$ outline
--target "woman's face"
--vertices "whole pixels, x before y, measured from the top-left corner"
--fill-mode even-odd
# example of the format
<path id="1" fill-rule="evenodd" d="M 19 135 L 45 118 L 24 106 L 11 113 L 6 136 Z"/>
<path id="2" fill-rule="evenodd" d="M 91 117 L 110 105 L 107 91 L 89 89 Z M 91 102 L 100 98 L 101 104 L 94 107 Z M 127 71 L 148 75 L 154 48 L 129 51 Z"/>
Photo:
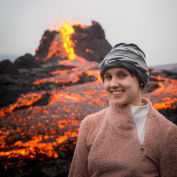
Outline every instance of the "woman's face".
<path id="1" fill-rule="evenodd" d="M 141 95 L 141 90 L 139 82 L 136 76 L 132 76 L 129 71 L 123 68 L 111 68 L 107 70 L 106 70 L 104 74 L 104 88 L 106 92 L 108 98 L 111 102 L 119 105 L 120 106 L 126 104 L 131 104 L 135 106 L 142 106 Z"/>

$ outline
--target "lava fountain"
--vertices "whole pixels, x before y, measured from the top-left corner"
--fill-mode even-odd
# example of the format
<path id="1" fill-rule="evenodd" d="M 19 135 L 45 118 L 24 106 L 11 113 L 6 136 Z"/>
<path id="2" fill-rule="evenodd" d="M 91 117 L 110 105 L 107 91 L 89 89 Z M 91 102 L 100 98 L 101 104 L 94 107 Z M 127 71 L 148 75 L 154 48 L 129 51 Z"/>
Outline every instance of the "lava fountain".
<path id="1" fill-rule="evenodd" d="M 78 134 L 80 124 L 83 118 L 88 115 L 96 112 L 108 106 L 108 102 L 106 96 L 99 74 L 99 63 L 95 61 L 89 61 L 82 57 L 80 57 L 74 53 L 73 42 L 70 37 L 75 32 L 73 28 L 66 20 L 58 33 L 54 38 L 49 48 L 47 56 L 42 61 L 49 61 L 52 56 L 60 56 L 64 53 L 65 59 L 62 59 L 55 65 L 72 67 L 72 69 L 50 71 L 50 77 L 40 79 L 33 82 L 32 84 L 36 86 L 54 83 L 56 84 L 60 84 L 60 86 L 47 91 L 36 91 L 26 94 L 22 94 L 15 103 L 6 107 L 0 108 L 0 116 L 1 120 L 0 133 L 0 151 L 1 169 L 4 175 L 14 176 L 20 173 L 24 173 L 33 174 L 41 169 L 40 174 L 44 173 L 46 175 L 51 166 L 60 164 L 61 170 L 65 168 L 67 172 L 70 165 Z M 145 96 L 152 100 L 153 105 L 156 109 L 163 110 L 171 109 L 177 111 L 177 101 L 176 97 L 177 93 L 177 80 L 168 78 L 161 77 L 159 72 L 155 70 L 151 70 L 151 75 L 150 84 L 158 84 L 158 89 L 144 95 Z M 48 100 L 47 104 L 42 106 L 37 104 L 41 99 Z M 94 53 L 93 50 L 86 48 L 86 52 Z M 88 80 L 88 82 L 81 82 L 83 78 Z M 81 28 L 88 28 L 85 26 L 81 26 Z M 158 76 L 153 75 L 155 72 Z M 63 49 L 66 51 L 62 53 Z M 56 172 L 57 176 L 59 172 Z"/>

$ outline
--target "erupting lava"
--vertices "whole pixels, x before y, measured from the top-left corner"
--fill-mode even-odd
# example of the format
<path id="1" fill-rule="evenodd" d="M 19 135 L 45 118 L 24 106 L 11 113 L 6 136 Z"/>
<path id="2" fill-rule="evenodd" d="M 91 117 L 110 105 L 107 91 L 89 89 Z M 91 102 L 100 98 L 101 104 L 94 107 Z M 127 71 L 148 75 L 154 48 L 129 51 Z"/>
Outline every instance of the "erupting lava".
<path id="1" fill-rule="evenodd" d="M 70 35 L 74 33 L 75 32 L 73 27 L 68 23 L 65 21 L 64 22 L 64 23 L 60 31 L 60 32 L 62 35 L 63 45 L 65 49 L 68 54 L 68 58 L 71 60 L 73 60 L 77 57 L 76 56 L 74 52 L 74 48 L 72 47 L 73 43 L 71 39 L 70 40 Z"/>
<path id="2" fill-rule="evenodd" d="M 74 53 L 73 44 L 69 36 L 74 33 L 73 27 L 65 21 L 60 31 L 62 35 L 63 46 L 68 54 L 68 59 L 59 61 L 58 65 L 70 66 L 74 67 L 70 70 L 65 70 L 51 71 L 50 77 L 37 80 L 32 84 L 35 85 L 55 83 L 66 84 L 73 83 L 69 86 L 64 85 L 49 91 L 35 91 L 34 93 L 22 94 L 19 99 L 15 103 L 0 109 L 1 122 L 0 131 L 0 160 L 3 161 L 5 171 L 11 168 L 16 164 L 18 171 L 22 170 L 20 164 L 28 160 L 37 158 L 43 160 L 46 158 L 58 158 L 62 157 L 61 151 L 67 153 L 74 148 L 78 134 L 80 123 L 85 116 L 98 111 L 108 106 L 108 102 L 106 96 L 99 74 L 99 63 L 92 61 L 88 61 L 81 57 L 79 57 Z M 176 109 L 176 105 L 177 99 L 175 98 L 177 94 L 177 80 L 163 78 L 159 76 L 151 76 L 151 78 L 157 81 L 152 81 L 157 83 L 159 83 L 159 89 L 145 95 L 152 100 L 153 106 L 158 109 L 164 109 L 171 108 Z M 59 52 L 58 44 L 57 40 L 61 37 L 57 36 L 55 37 L 51 45 L 46 60 L 51 58 L 53 54 L 57 55 L 61 55 L 61 51 Z M 93 82 L 79 84 L 80 78 L 84 76 L 96 78 Z M 33 104 L 43 98 L 48 99 L 48 104 L 41 106 L 37 106 Z M 94 52 L 89 49 L 84 49 L 88 52 Z"/>
<path id="3" fill-rule="evenodd" d="M 76 57 L 76 53 L 75 55 L 73 45 L 74 45 L 73 41 L 70 38 L 71 36 L 75 31 L 71 24 L 70 24 L 66 21 L 65 20 L 62 26 L 57 22 L 56 23 L 54 26 L 54 28 L 56 28 L 58 33 L 60 34 L 56 35 L 51 44 L 49 48 L 49 50 L 47 55 L 44 59 L 43 57 L 43 61 L 45 61 L 51 58 L 53 55 L 58 56 L 65 56 L 65 52 L 66 52 L 67 56 L 66 57 L 70 60 L 74 60 Z M 47 39 L 46 38 L 46 36 L 43 36 L 43 40 Z M 37 47 L 36 51 L 40 50 Z M 42 44 L 42 41 L 40 41 L 40 44 Z M 63 47 L 64 49 L 65 51 L 63 51 Z M 38 60 L 38 56 L 36 59 Z M 79 23 L 76 24 L 79 25 Z M 63 42 L 62 43 L 62 44 L 59 43 Z M 49 31 L 51 31 L 50 29 Z"/>

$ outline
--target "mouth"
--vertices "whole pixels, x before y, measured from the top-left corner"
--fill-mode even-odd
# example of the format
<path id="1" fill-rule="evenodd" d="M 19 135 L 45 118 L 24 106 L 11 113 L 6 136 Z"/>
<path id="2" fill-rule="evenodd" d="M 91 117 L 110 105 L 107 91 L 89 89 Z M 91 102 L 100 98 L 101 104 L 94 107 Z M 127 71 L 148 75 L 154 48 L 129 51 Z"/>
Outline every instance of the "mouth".
<path id="1" fill-rule="evenodd" d="M 125 91 L 122 90 L 118 90 L 120 91 L 112 91 L 110 92 L 114 95 L 119 95 L 123 93 Z"/>

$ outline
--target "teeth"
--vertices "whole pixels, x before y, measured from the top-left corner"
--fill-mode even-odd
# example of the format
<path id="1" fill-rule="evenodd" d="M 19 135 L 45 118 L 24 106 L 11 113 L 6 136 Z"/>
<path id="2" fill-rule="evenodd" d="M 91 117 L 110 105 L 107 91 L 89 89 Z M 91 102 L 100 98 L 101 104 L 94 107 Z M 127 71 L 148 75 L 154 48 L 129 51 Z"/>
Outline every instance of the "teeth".
<path id="1" fill-rule="evenodd" d="M 121 94 L 121 92 L 123 91 L 119 91 L 115 92 L 111 92 L 115 95 Z"/>

